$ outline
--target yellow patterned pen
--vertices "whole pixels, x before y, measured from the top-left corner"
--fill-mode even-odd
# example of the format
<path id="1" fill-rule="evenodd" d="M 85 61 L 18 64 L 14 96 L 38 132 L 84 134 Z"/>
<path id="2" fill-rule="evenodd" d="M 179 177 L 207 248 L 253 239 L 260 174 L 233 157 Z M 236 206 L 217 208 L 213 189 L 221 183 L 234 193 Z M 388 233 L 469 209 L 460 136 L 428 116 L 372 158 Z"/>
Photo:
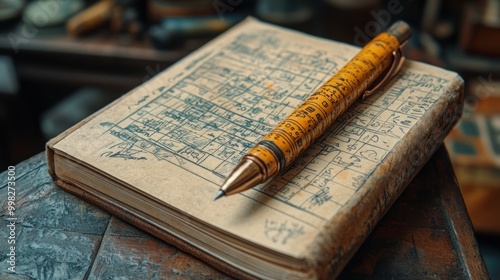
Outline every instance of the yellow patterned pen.
<path id="1" fill-rule="evenodd" d="M 339 116 L 361 96 L 366 97 L 374 92 L 396 74 L 401 67 L 404 60 L 402 53 L 402 48 L 408 39 L 411 32 L 409 26 L 404 22 L 398 21 L 385 31 L 374 38 L 351 60 L 308 98 L 292 113 L 270 132 L 255 146 L 246 153 L 232 172 L 228 176 L 215 197 L 215 200 L 223 196 L 238 193 L 265 182 L 286 168 L 330 126 L 335 119 Z M 373 84 L 377 84 L 369 90 L 367 89 Z"/>

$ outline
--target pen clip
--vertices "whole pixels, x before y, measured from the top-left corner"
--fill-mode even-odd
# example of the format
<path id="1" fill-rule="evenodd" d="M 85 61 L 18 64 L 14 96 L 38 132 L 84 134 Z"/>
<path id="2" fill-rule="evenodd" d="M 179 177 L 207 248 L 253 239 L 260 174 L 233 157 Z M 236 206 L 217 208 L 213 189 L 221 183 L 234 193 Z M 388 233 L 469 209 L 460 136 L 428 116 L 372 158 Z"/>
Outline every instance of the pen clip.
<path id="1" fill-rule="evenodd" d="M 381 81 L 372 88 L 368 90 L 366 90 L 362 97 L 362 100 L 372 95 L 380 88 L 386 85 L 390 80 L 393 77 L 398 73 L 404 63 L 405 59 L 403 52 L 403 47 L 408 43 L 406 42 L 405 42 L 399 46 L 398 49 L 392 52 L 393 58 L 392 64 L 389 69 L 388 71 Z"/>

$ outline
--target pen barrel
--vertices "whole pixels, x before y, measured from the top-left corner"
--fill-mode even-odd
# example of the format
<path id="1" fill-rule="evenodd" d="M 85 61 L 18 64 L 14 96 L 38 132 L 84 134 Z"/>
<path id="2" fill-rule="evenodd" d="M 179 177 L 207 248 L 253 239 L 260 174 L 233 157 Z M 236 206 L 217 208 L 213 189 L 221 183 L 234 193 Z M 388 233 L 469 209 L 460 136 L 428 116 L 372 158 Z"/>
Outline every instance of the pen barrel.
<path id="1" fill-rule="evenodd" d="M 260 141 L 257 145 L 248 152 L 246 156 L 254 159 L 258 158 L 266 168 L 266 180 L 285 168 L 330 127 L 335 120 L 364 93 L 367 89 L 391 65 L 393 58 L 393 53 L 400 45 L 396 37 L 388 33 L 381 33 L 367 44 L 358 54 L 324 84 L 320 87 L 293 112 Z"/>

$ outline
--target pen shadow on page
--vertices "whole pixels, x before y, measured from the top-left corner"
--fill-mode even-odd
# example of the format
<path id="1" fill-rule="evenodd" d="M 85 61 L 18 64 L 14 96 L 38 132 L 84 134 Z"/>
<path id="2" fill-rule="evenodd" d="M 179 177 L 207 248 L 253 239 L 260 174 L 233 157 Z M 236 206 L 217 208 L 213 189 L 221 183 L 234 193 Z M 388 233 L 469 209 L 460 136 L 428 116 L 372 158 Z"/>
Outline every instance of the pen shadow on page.
<path id="1" fill-rule="evenodd" d="M 249 192 L 253 192 L 253 194 L 248 194 L 244 192 L 237 195 L 244 195 L 248 199 L 245 204 L 240 206 L 236 211 L 238 212 L 236 216 L 240 218 L 245 218 L 253 215 L 257 215 L 259 211 L 262 211 L 269 207 L 271 207 L 269 202 L 279 193 L 284 186 L 278 188 L 278 184 L 273 183 L 278 180 L 281 176 L 277 176 L 276 178 L 264 184 L 256 186 L 251 190 L 246 191 Z M 275 199 L 281 200 L 283 199 L 276 198 Z"/>
<path id="2" fill-rule="evenodd" d="M 274 199 L 287 203 L 286 199 L 278 197 L 283 188 L 287 188 L 286 184 L 279 183 L 280 178 L 293 168 L 289 167 L 284 170 L 284 171 L 271 181 L 255 187 L 251 190 L 257 194 L 253 195 L 249 195 L 244 192 L 238 195 L 243 195 L 249 199 L 245 205 L 241 205 L 236 211 L 240 212 L 236 216 L 240 218 L 248 217 L 252 215 L 256 215 L 258 211 L 262 211 L 265 207 L 271 207 L 268 202 Z M 402 77 L 405 73 L 408 66 L 408 61 L 405 61 L 399 72 L 382 87 L 376 91 L 373 95 L 368 96 L 364 101 L 369 103 L 373 103 L 378 99 L 384 96 L 384 93 L 390 89 L 396 80 Z M 325 131 L 325 133 L 318 138 L 317 142 L 322 142 L 327 136 L 331 137 L 333 132 L 335 129 L 335 120 L 332 125 Z M 340 121 L 344 116 L 349 114 L 348 110 L 342 114 L 338 118 Z M 299 159 L 307 154 L 307 151 L 312 151 L 310 146 L 299 158 Z M 360 102 L 361 98 L 352 105 L 355 106 Z M 296 174 L 302 173 L 300 171 Z M 297 193 L 301 191 L 300 189 Z M 377 83 L 378 81 L 373 82 Z"/>

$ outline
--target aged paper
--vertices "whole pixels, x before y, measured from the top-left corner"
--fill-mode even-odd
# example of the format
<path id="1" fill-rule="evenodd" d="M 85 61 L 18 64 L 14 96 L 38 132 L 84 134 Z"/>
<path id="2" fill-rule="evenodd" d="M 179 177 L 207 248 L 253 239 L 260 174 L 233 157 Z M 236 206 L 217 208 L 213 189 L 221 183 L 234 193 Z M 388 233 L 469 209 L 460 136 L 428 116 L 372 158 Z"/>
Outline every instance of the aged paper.
<path id="1" fill-rule="evenodd" d="M 359 101 L 336 121 L 333 126 L 284 173 L 270 182 L 243 193 L 213 201 L 215 192 L 242 155 L 336 71 L 355 55 L 357 48 L 270 26 L 251 19 L 247 20 L 146 83 L 55 145 L 57 149 L 111 175 L 138 193 L 184 214 L 244 239 L 296 258 L 303 257 L 309 244 L 324 224 L 350 199 L 401 139 L 436 101 L 457 74 L 414 62 L 408 62 L 392 84 L 367 100 Z"/>

